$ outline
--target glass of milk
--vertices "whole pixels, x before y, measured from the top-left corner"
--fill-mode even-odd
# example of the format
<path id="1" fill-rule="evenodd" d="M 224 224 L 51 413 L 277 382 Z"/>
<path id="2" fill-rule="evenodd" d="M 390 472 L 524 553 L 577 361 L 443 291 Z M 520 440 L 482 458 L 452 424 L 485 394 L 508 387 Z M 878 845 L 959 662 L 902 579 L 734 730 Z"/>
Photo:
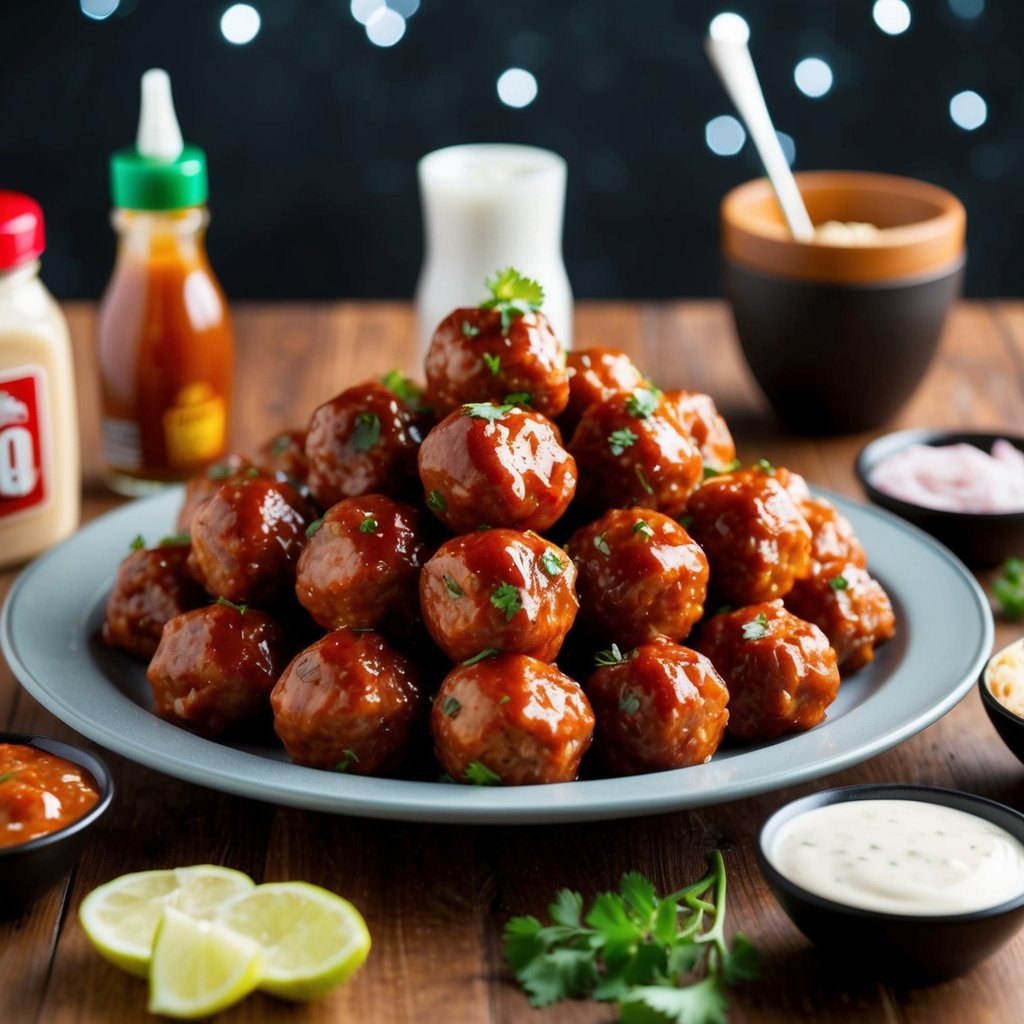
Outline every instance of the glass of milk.
<path id="1" fill-rule="evenodd" d="M 542 309 L 565 348 L 572 346 L 572 295 L 562 256 L 562 233 L 566 184 L 566 163 L 561 156 L 545 149 L 509 144 L 467 144 L 440 149 L 424 156 L 417 166 L 424 221 L 425 259 L 415 294 L 421 352 L 425 352 L 437 324 L 457 307 L 476 306 L 489 297 L 484 281 L 496 271 L 510 265 L 542 285 L 545 297 Z"/>

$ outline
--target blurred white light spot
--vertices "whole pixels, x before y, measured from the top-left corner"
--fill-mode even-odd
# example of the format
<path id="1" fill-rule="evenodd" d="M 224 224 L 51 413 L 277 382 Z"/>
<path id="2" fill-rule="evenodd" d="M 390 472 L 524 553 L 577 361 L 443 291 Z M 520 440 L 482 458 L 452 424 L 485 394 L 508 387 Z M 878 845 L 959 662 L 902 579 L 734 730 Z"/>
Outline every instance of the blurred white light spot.
<path id="1" fill-rule="evenodd" d="M 949 106 L 950 117 L 957 126 L 967 131 L 975 130 L 984 124 L 987 119 L 987 103 L 978 93 L 971 90 L 967 90 L 959 93 L 952 97 Z"/>
<path id="2" fill-rule="evenodd" d="M 409 19 L 418 11 L 420 4 L 420 0 L 386 0 L 387 7 L 400 15 L 405 19 Z"/>
<path id="3" fill-rule="evenodd" d="M 715 154 L 721 156 L 733 156 L 741 150 L 746 140 L 746 132 L 741 123 L 734 117 L 730 115 L 720 115 L 710 120 L 705 127 L 705 140 L 708 147 Z"/>
<path id="4" fill-rule="evenodd" d="M 387 7 L 381 7 L 371 15 L 366 23 L 366 34 L 371 43 L 380 47 L 389 47 L 395 45 L 404 35 L 406 26 L 405 19 L 397 12 Z"/>
<path id="5" fill-rule="evenodd" d="M 977 18 L 984 12 L 985 6 L 985 0 L 948 0 L 949 6 L 953 14 L 965 20 L 973 20 Z"/>
<path id="6" fill-rule="evenodd" d="M 385 6 L 384 0 L 351 0 L 350 7 L 350 12 L 352 16 L 359 24 L 366 25 L 373 14 Z"/>
<path id="7" fill-rule="evenodd" d="M 223 12 L 220 23 L 221 32 L 227 41 L 236 45 L 245 45 L 252 41 L 260 31 L 261 19 L 257 10 L 249 4 L 238 3 L 233 5 Z"/>
<path id="8" fill-rule="evenodd" d="M 80 0 L 80 7 L 83 14 L 87 17 L 93 20 L 104 20 L 110 16 L 117 10 L 120 0 Z"/>
<path id="9" fill-rule="evenodd" d="M 879 29 L 890 35 L 898 35 L 906 32 L 911 23 L 911 10 L 905 0 L 876 0 L 873 9 L 873 18 Z"/>
<path id="10" fill-rule="evenodd" d="M 745 44 L 749 41 L 750 31 L 749 26 L 744 18 L 734 12 L 724 12 L 714 17 L 709 25 L 708 34 L 717 41 Z"/>
<path id="11" fill-rule="evenodd" d="M 786 133 L 778 131 L 776 133 L 783 152 L 784 157 L 790 166 L 794 164 L 796 157 L 796 146 L 794 138 Z"/>
<path id="12" fill-rule="evenodd" d="M 535 76 L 530 72 L 520 68 L 509 68 L 500 75 L 497 81 L 497 93 L 502 103 L 513 108 L 522 108 L 528 106 L 536 97 L 538 93 L 538 85 Z"/>
<path id="13" fill-rule="evenodd" d="M 829 92 L 833 84 L 833 72 L 828 63 L 818 57 L 810 57 L 802 60 L 797 64 L 794 70 L 794 80 L 800 91 L 809 97 L 816 98 L 823 96 Z"/>

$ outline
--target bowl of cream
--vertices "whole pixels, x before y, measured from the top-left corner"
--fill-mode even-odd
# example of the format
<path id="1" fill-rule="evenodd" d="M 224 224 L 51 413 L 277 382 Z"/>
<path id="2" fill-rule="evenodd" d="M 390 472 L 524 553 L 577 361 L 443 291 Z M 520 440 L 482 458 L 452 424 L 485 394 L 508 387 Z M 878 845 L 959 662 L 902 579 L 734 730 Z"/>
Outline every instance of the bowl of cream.
<path id="1" fill-rule="evenodd" d="M 761 827 L 757 849 L 758 861 L 770 888 L 793 922 L 816 945 L 840 956 L 845 969 L 914 984 L 934 983 L 962 974 L 996 951 L 1024 925 L 1024 815 L 1004 805 L 964 792 L 928 786 L 885 784 L 831 789 L 800 798 L 781 807 Z"/>
<path id="2" fill-rule="evenodd" d="M 992 655 L 987 664 L 980 682 L 980 691 L 984 708 L 993 726 L 1011 752 L 1024 764 L 1024 639 L 1019 639 Z"/>

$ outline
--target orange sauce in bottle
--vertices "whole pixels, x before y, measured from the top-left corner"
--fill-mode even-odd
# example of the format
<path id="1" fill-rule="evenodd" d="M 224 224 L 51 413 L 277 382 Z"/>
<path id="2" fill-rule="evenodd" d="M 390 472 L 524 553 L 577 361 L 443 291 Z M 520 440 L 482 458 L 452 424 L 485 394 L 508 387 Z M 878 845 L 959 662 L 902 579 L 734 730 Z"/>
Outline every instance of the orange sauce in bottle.
<path id="1" fill-rule="evenodd" d="M 110 486 L 122 493 L 141 494 L 169 482 L 186 479 L 226 453 L 234 369 L 233 336 L 226 300 L 209 264 L 204 239 L 208 215 L 204 205 L 166 211 L 114 210 L 113 223 L 120 237 L 114 273 L 101 303 L 99 318 L 99 360 L 102 396 L 104 449 Z"/>

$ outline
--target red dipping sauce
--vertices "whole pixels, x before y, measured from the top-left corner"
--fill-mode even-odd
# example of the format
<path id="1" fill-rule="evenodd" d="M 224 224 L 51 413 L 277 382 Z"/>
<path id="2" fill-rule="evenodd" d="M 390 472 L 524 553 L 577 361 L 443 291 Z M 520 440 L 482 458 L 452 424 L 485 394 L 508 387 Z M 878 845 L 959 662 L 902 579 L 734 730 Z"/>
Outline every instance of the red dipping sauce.
<path id="1" fill-rule="evenodd" d="M 85 815 L 100 800 L 100 790 L 93 776 L 85 769 L 65 759 L 31 746 L 0 742 L 0 848 L 15 846 L 62 829 Z"/>

